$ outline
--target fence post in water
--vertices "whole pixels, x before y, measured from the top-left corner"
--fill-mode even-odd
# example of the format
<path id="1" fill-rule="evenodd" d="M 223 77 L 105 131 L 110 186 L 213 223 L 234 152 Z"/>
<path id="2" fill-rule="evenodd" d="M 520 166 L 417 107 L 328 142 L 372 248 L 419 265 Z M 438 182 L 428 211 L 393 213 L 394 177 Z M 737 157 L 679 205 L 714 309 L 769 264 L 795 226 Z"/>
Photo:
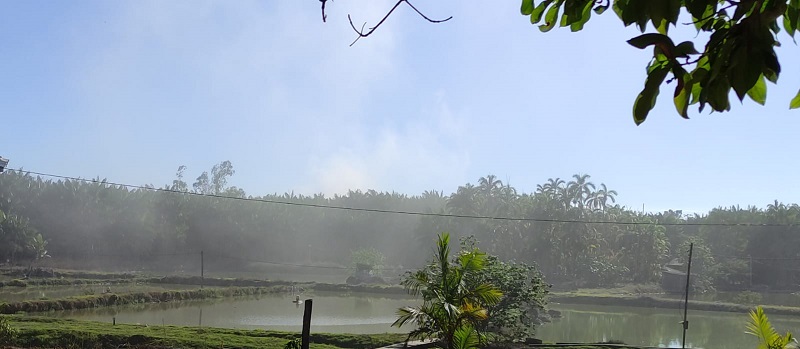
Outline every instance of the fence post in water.
<path id="1" fill-rule="evenodd" d="M 308 299 L 304 301 L 305 306 L 304 311 L 303 321 L 301 349 L 309 349 L 310 339 L 310 328 L 312 308 L 313 303 L 312 299 Z"/>
<path id="2" fill-rule="evenodd" d="M 202 250 L 201 251 L 200 255 L 201 259 L 201 280 L 200 289 L 203 289 L 204 281 L 204 254 Z"/>

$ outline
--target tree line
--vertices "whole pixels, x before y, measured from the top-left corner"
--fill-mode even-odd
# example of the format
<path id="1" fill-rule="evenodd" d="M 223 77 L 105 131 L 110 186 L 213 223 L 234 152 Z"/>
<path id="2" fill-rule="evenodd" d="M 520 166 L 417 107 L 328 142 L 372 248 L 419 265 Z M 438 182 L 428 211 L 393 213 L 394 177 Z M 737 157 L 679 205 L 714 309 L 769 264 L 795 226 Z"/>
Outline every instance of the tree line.
<path id="1" fill-rule="evenodd" d="M 0 174 L 0 251 L 0 261 L 25 263 L 49 253 L 55 261 L 114 255 L 115 264 L 136 265 L 150 262 L 153 256 L 205 251 L 214 255 L 236 257 L 225 260 L 231 268 L 246 268 L 253 260 L 328 266 L 348 266 L 353 250 L 373 248 L 384 254 L 386 267 L 416 268 L 431 255 L 430 244 L 440 232 L 450 232 L 455 239 L 474 236 L 487 252 L 504 259 L 536 264 L 550 283 L 590 287 L 609 286 L 614 284 L 659 282 L 663 265 L 675 259 L 685 261 L 689 243 L 695 243 L 695 286 L 705 289 L 743 289 L 757 287 L 794 290 L 800 281 L 800 275 L 794 266 L 800 258 L 799 205 L 774 202 L 765 207 L 718 207 L 704 214 L 684 214 L 678 210 L 652 213 L 629 209 L 616 203 L 618 192 L 584 174 L 567 179 L 553 178 L 538 186 L 534 192 L 524 193 L 490 175 L 459 187 L 452 195 L 432 190 L 413 196 L 398 193 L 354 190 L 342 195 L 299 195 L 292 193 L 250 196 L 242 189 L 227 185 L 228 179 L 236 173 L 228 160 L 199 175 L 191 185 L 185 179 L 186 168 L 181 165 L 173 182 L 156 190 L 154 186 L 133 189 L 109 184 L 104 181 L 49 180 L 14 170 Z M 244 200 L 232 200 L 228 197 L 315 205 L 435 213 L 445 216 L 422 216 L 309 207 Z M 525 218 L 521 220 L 453 217 L 446 215 Z"/>

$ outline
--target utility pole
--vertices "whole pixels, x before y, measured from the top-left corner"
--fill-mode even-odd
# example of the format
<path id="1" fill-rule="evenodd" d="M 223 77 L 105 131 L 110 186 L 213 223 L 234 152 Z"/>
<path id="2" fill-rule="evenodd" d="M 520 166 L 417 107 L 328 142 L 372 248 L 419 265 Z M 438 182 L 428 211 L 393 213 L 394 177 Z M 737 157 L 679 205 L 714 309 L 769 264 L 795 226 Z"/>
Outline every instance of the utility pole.
<path id="1" fill-rule="evenodd" d="M 751 254 L 749 257 L 749 278 L 750 288 L 752 291 L 753 283 L 753 259 Z"/>
<path id="2" fill-rule="evenodd" d="M 201 280 L 200 289 L 203 289 L 204 281 L 204 254 L 202 250 L 201 250 L 200 254 L 201 260 Z"/>
<path id="3" fill-rule="evenodd" d="M 693 243 L 690 243 L 689 256 L 687 267 L 686 283 L 685 294 L 684 315 L 682 323 L 683 327 L 682 345 L 682 349 L 685 349 L 686 339 L 686 333 L 689 327 L 689 323 L 687 318 L 688 312 L 688 301 L 690 285 L 690 278 L 692 257 L 693 247 Z"/>

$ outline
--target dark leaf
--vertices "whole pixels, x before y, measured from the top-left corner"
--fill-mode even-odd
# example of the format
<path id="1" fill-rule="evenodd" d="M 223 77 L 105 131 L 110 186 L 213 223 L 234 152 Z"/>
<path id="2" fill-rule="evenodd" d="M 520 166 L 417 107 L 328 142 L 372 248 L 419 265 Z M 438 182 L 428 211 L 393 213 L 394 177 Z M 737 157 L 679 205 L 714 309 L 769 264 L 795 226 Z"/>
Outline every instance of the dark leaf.
<path id="1" fill-rule="evenodd" d="M 686 41 L 679 44 L 675 47 L 674 53 L 676 57 L 687 57 L 694 54 L 700 54 L 695 48 L 693 42 L 689 41 Z"/>
<path id="2" fill-rule="evenodd" d="M 763 68 L 763 61 L 759 55 L 753 53 L 743 45 L 737 48 L 732 54 L 731 65 L 729 69 L 730 83 L 741 102 L 747 93 L 756 83 L 761 75 Z"/>
<path id="3" fill-rule="evenodd" d="M 668 36 L 661 34 L 651 33 L 643 34 L 627 41 L 631 45 L 638 48 L 643 49 L 651 45 L 665 45 L 669 47 L 672 52 L 675 46 L 673 42 Z"/>
<path id="4" fill-rule="evenodd" d="M 650 73 L 647 78 L 644 88 L 637 97 L 634 103 L 633 111 L 634 121 L 638 125 L 644 122 L 649 112 L 654 106 L 659 92 L 659 88 L 669 71 L 669 67 L 661 66 Z"/>
<path id="5" fill-rule="evenodd" d="M 766 101 L 767 94 L 767 90 L 766 81 L 762 74 L 758 79 L 756 83 L 746 94 L 754 101 L 759 104 L 764 105 Z"/>
<path id="6" fill-rule="evenodd" d="M 688 108 L 690 100 L 692 87 L 690 81 L 691 83 L 691 76 L 683 70 L 683 76 L 676 76 L 677 84 L 673 100 L 677 111 L 683 118 L 688 118 Z"/>

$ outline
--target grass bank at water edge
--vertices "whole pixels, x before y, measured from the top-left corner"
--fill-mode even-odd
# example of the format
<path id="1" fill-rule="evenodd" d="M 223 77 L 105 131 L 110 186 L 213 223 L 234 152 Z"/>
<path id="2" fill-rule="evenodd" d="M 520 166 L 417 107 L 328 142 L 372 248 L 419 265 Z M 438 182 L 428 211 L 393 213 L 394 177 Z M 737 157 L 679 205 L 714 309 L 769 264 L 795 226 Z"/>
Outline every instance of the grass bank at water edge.
<path id="1" fill-rule="evenodd" d="M 599 295 L 593 294 L 589 295 L 579 294 L 558 293 L 550 296 L 549 301 L 551 303 L 579 304 L 596 305 L 625 306 L 674 309 L 682 307 L 684 303 L 684 300 L 674 299 L 655 298 L 647 296 Z M 689 301 L 689 309 L 696 310 L 726 312 L 747 313 L 757 305 L 746 305 L 730 303 L 699 301 Z M 796 307 L 769 305 L 762 305 L 762 307 L 769 315 L 785 315 L 800 316 L 800 308 Z"/>
<path id="2" fill-rule="evenodd" d="M 126 325 L 64 319 L 56 319 L 40 317 L 10 316 L 10 325 L 16 332 L 7 344 L 18 347 L 55 348 L 114 348 L 122 346 L 175 348 L 253 348 L 282 349 L 289 340 L 300 337 L 298 333 L 257 330 L 244 330 L 200 327 L 158 326 Z M 312 334 L 312 348 L 321 349 L 348 348 L 359 349 L 375 348 L 403 341 L 406 335 L 399 334 L 355 335 L 345 334 Z"/>
<path id="3" fill-rule="evenodd" d="M 281 292 L 287 292 L 287 287 L 244 287 L 186 290 L 142 292 L 119 294 L 106 294 L 68 297 L 63 299 L 41 300 L 34 300 L 11 303 L 0 303 L 0 314 L 14 314 L 20 312 L 39 312 L 82 309 L 133 304 L 166 302 L 229 297 L 248 296 Z"/>

